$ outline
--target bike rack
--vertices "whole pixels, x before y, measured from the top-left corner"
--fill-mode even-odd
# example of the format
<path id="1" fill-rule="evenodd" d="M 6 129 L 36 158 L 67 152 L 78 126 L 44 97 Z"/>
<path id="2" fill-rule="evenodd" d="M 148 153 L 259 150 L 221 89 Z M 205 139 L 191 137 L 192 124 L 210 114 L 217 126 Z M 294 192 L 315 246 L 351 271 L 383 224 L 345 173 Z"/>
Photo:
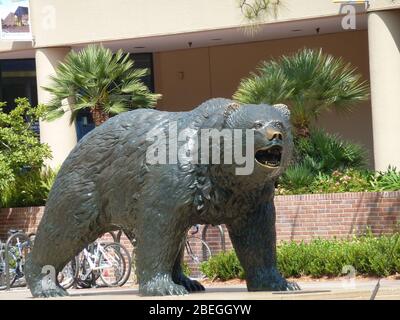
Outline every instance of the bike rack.
<path id="1" fill-rule="evenodd" d="M 226 251 L 225 234 L 225 233 L 222 226 L 220 225 L 215 226 L 219 229 L 221 241 L 221 247 L 224 253 Z M 202 240 L 205 241 L 206 233 L 208 229 L 209 225 L 205 225 L 202 232 Z"/>
<path id="2" fill-rule="evenodd" d="M 6 286 L 6 291 L 9 291 L 10 289 L 10 277 L 9 262 L 9 255 L 8 251 L 9 245 L 11 240 L 17 236 L 18 236 L 24 239 L 24 241 L 28 241 L 30 240 L 27 234 L 25 233 L 23 233 L 19 232 L 21 233 L 16 233 L 11 235 L 7 240 L 5 246 L 5 266 L 6 282 L 7 288 Z"/>

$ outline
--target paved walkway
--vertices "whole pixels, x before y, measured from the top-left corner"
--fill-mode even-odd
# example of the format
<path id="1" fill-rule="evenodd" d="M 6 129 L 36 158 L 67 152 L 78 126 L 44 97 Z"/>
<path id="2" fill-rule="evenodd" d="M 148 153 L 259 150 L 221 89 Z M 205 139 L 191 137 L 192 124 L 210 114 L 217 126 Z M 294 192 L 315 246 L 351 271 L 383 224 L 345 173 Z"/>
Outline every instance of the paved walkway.
<path id="1" fill-rule="evenodd" d="M 295 293 L 247 292 L 245 286 L 241 285 L 229 285 L 225 286 L 220 284 L 206 287 L 206 292 L 180 296 L 156 297 L 142 297 L 138 295 L 137 287 L 111 288 L 83 289 L 75 289 L 69 290 L 70 296 L 61 299 L 86 300 L 107 300 L 111 299 L 120 300 L 157 299 L 188 300 L 212 300 L 216 299 L 227 300 L 291 300 L 295 299 L 306 300 L 317 300 L 338 299 L 351 300 L 355 299 L 360 300 L 369 300 L 377 281 L 367 280 L 356 280 L 353 287 L 348 283 L 337 281 L 323 281 L 319 282 L 315 281 L 299 282 L 299 284 L 303 290 Z M 385 299 L 400 300 L 400 280 L 382 280 L 379 291 L 376 296 L 377 300 Z M 17 288 L 10 291 L 0 291 L 0 300 L 32 299 L 30 292 L 26 289 L 19 289 Z"/>

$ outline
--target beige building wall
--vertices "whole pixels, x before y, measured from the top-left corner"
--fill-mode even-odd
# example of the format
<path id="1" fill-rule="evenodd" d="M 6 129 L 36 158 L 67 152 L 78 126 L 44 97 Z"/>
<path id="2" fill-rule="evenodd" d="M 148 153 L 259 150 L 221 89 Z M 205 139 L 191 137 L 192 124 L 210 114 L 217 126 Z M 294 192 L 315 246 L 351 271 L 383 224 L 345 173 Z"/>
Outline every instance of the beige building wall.
<path id="1" fill-rule="evenodd" d="M 292 53 L 304 47 L 322 49 L 327 53 L 342 57 L 356 67 L 363 76 L 365 80 L 369 80 L 368 41 L 367 31 L 353 31 L 326 35 L 305 37 L 220 46 L 198 49 L 190 49 L 157 53 L 155 57 L 155 83 L 156 91 L 163 94 L 163 98 L 158 105 L 161 110 L 178 111 L 189 110 L 211 97 L 222 97 L 231 98 L 242 78 L 248 76 L 251 71 L 255 71 L 261 60 Z M 330 112 L 322 116 L 318 124 L 331 132 L 337 132 L 345 138 L 363 145 L 368 149 L 370 158 L 370 165 L 373 166 L 373 147 L 371 109 L 371 103 L 368 101 L 357 106 L 352 114 L 342 115 Z M 184 78 L 179 78 L 183 72 Z"/>
<path id="2" fill-rule="evenodd" d="M 121 39 L 127 39 L 213 30 L 236 27 L 245 23 L 237 0 L 176 0 L 172 1 L 160 0 L 87 0 L 83 1 L 73 0 L 31 0 L 30 4 L 31 12 L 31 19 L 35 36 L 35 47 L 68 45 L 97 41 L 105 41 Z M 276 16 L 272 14 L 266 19 L 267 23 L 335 16 L 339 14 L 341 5 L 330 0 L 282 0 Z M 400 5 L 392 0 L 375 0 L 370 2 L 370 9 L 374 10 L 386 7 L 395 7 Z"/>
<path id="3" fill-rule="evenodd" d="M 154 67 L 155 87 L 157 92 L 164 95 L 159 107 L 163 109 L 173 110 L 178 106 L 178 110 L 190 110 L 201 101 L 211 97 L 210 89 L 211 83 L 209 65 L 209 48 L 198 48 L 200 49 L 185 50 L 157 53 L 154 56 Z"/>

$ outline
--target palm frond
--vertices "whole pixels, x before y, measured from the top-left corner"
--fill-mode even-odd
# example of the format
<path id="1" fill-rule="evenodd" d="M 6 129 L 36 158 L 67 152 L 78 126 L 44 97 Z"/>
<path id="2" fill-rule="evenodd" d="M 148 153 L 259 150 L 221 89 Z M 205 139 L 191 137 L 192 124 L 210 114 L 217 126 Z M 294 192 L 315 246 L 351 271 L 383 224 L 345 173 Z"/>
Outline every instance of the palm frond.
<path id="1" fill-rule="evenodd" d="M 362 81 L 362 77 L 349 63 L 345 63 L 342 58 L 336 58 L 328 54 L 324 54 L 322 50 L 303 49 L 290 56 L 285 55 L 277 60 L 273 59 L 262 63 L 256 73 L 251 73 L 249 78 L 242 80 L 233 98 L 243 103 L 287 103 L 291 108 L 291 114 L 294 127 L 303 126 L 307 127 L 325 111 L 334 109 L 340 112 L 350 112 L 357 103 L 367 100 L 369 96 L 369 87 L 366 81 Z"/>
<path id="2" fill-rule="evenodd" d="M 143 77 L 148 74 L 148 69 L 134 69 L 134 63 L 129 54 L 119 50 L 114 54 L 111 50 L 99 45 L 90 45 L 78 52 L 72 51 L 68 54 L 63 62 L 59 64 L 55 75 L 50 78 L 50 85 L 43 88 L 52 95 L 51 101 L 47 106 L 47 119 L 55 119 L 63 114 L 63 107 L 60 103 L 65 99 L 69 99 L 73 101 L 70 107 L 72 112 L 71 121 L 75 119 L 78 111 L 84 109 L 91 109 L 97 107 L 102 108 L 104 112 L 111 114 L 116 114 L 140 107 L 153 107 L 161 96 L 156 94 L 151 93 L 142 81 Z"/>

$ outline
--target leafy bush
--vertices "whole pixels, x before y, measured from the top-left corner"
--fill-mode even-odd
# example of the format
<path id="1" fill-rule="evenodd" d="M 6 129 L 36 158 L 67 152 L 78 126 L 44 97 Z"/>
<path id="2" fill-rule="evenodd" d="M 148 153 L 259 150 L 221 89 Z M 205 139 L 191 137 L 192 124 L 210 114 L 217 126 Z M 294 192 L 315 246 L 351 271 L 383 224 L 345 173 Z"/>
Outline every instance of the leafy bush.
<path id="1" fill-rule="evenodd" d="M 320 193 L 327 192 L 343 192 L 372 191 L 371 180 L 372 173 L 365 169 L 367 158 L 365 150 L 359 145 L 344 141 L 339 136 L 325 132 L 320 129 L 313 129 L 308 138 L 300 137 L 295 138 L 295 152 L 293 162 L 279 180 L 278 185 L 278 194 Z"/>
<path id="2" fill-rule="evenodd" d="M 13 182 L 9 183 L 7 187 L 3 189 L 0 195 L 0 203 L 1 207 L 15 207 L 38 206 L 45 205 L 48 195 L 57 174 L 57 170 L 52 170 L 50 167 L 42 170 L 34 170 L 16 176 Z"/>
<path id="3" fill-rule="evenodd" d="M 286 192 L 286 190 L 292 190 L 301 193 L 309 193 L 309 187 L 314 180 L 314 173 L 310 170 L 308 166 L 302 164 L 298 165 L 293 165 L 288 168 L 284 173 L 280 181 L 278 194 L 286 194 L 291 191 Z"/>
<path id="4" fill-rule="evenodd" d="M 306 175 L 309 169 L 303 169 L 296 167 L 289 167 L 287 173 L 285 173 L 279 183 L 276 192 L 280 195 L 298 194 L 313 193 L 329 193 L 352 192 L 370 192 L 393 191 L 400 190 L 400 173 L 394 168 L 389 167 L 388 171 L 375 173 L 367 170 L 361 170 L 347 169 L 343 171 L 335 171 L 330 174 L 319 173 L 314 176 L 309 176 L 311 181 L 304 182 L 305 177 L 301 177 L 302 174 Z"/>
<path id="5" fill-rule="evenodd" d="M 315 239 L 308 243 L 302 242 L 298 243 L 294 242 L 282 242 L 277 248 L 277 262 L 279 271 L 286 277 L 291 277 L 310 276 L 314 277 L 331 276 L 341 276 L 343 267 L 348 265 L 353 266 L 358 274 L 374 276 L 389 276 L 400 272 L 400 233 L 375 237 L 371 233 L 367 233 L 365 236 L 355 237 L 349 240 L 341 240 L 335 239 L 331 240 Z M 217 278 L 224 281 L 235 278 L 244 278 L 244 272 L 234 251 L 230 251 L 215 256 L 201 265 L 202 272 L 208 277 L 213 279 Z"/>
<path id="6" fill-rule="evenodd" d="M 315 172 L 330 173 L 336 170 L 343 170 L 349 168 L 356 169 L 365 168 L 367 161 L 367 156 L 364 148 L 356 144 L 345 141 L 337 135 L 328 133 L 320 129 L 312 129 L 308 138 L 299 137 L 295 139 L 295 161 L 309 167 L 309 169 Z"/>
<path id="7" fill-rule="evenodd" d="M 51 158 L 50 150 L 48 146 L 40 142 L 34 131 L 30 130 L 31 126 L 44 114 L 44 106 L 31 107 L 26 98 L 19 98 L 15 100 L 16 104 L 16 108 L 7 113 L 2 110 L 6 103 L 0 103 L 0 192 L 2 193 L 4 189 L 9 187 L 9 184 L 14 182 L 17 177 L 27 171 L 31 171 L 40 170 L 45 160 Z"/>
<path id="8" fill-rule="evenodd" d="M 285 243 L 278 247 L 278 267 L 284 276 L 289 277 L 297 277 L 306 275 L 315 277 L 326 276 L 340 276 L 342 273 L 342 268 L 347 265 L 353 266 L 358 274 L 374 276 L 388 276 L 400 272 L 400 244 L 399 240 L 400 234 L 394 234 L 396 235 L 376 237 L 371 235 L 355 238 L 351 240 L 328 240 L 316 239 L 309 243 Z"/>
<path id="9" fill-rule="evenodd" d="M 394 167 L 389 166 L 388 170 L 385 172 L 378 172 L 373 178 L 371 182 L 371 184 L 373 187 L 375 191 L 385 191 L 400 190 L 400 172 L 397 172 L 396 168 Z"/>
<path id="10" fill-rule="evenodd" d="M 208 261 L 204 262 L 200 265 L 200 269 L 208 278 L 212 279 L 217 278 L 224 281 L 235 278 L 244 278 L 244 272 L 236 255 L 234 251 L 230 251 L 228 252 L 222 252 L 215 256 L 211 257 Z"/>

